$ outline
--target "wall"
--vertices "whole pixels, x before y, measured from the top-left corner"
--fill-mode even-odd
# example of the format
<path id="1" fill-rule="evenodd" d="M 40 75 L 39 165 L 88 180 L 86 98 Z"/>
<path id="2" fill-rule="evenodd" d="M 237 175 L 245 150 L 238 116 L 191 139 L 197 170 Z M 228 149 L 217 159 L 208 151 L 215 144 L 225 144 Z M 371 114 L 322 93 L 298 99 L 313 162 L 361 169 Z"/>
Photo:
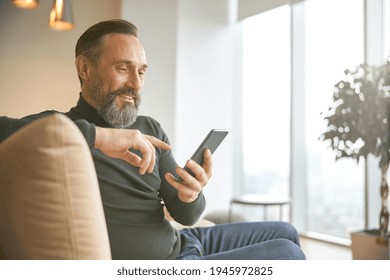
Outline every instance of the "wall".
<path id="1" fill-rule="evenodd" d="M 74 65 L 74 47 L 79 36 L 91 25 L 102 20 L 120 17 L 121 0 L 110 1 L 102 0 L 85 0 L 73 1 L 74 16 L 76 23 L 76 28 L 66 32 L 52 31 L 48 26 L 48 19 L 52 1 L 45 0 L 40 2 L 39 8 L 32 10 L 25 10 L 14 7 L 11 1 L 0 1 L 0 80 L 0 115 L 5 115 L 11 117 L 19 117 L 49 109 L 55 109 L 61 111 L 66 111 L 75 104 L 78 98 L 79 88 L 79 83 Z"/>

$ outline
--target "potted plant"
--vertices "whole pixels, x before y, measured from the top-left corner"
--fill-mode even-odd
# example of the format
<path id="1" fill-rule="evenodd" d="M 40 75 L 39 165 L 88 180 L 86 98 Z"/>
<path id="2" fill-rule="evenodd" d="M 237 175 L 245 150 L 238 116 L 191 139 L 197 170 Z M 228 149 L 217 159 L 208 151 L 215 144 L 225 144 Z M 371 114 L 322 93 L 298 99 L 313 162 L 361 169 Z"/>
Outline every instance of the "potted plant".
<path id="1" fill-rule="evenodd" d="M 389 127 L 390 115 L 390 61 L 386 61 L 383 65 L 377 66 L 370 66 L 366 64 L 358 65 L 354 70 L 345 70 L 345 78 L 334 85 L 333 103 L 324 118 L 327 122 L 327 131 L 320 136 L 320 140 L 330 142 L 330 146 L 336 153 L 336 160 L 343 158 L 352 158 L 358 162 L 362 157 L 366 162 L 369 154 L 379 158 L 379 166 L 381 170 L 381 180 L 380 193 L 382 200 L 381 210 L 379 219 L 380 225 L 379 229 L 375 230 L 365 230 L 365 234 L 374 235 L 375 243 L 382 243 L 381 246 L 386 245 L 387 259 L 389 254 L 388 247 L 389 232 L 388 234 L 389 214 L 387 207 L 387 200 L 389 189 L 386 178 L 390 160 L 390 131 Z M 354 237 L 352 233 L 352 246 L 354 246 Z"/>

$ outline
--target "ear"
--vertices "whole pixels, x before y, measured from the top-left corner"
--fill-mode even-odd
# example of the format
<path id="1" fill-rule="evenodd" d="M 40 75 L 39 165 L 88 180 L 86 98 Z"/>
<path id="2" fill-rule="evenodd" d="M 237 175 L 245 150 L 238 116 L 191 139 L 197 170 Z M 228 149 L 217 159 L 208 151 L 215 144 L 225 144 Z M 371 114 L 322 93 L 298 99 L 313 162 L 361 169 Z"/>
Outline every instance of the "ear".
<path id="1" fill-rule="evenodd" d="M 75 65 L 80 79 L 84 80 L 88 80 L 90 75 L 91 68 L 92 66 L 90 61 L 85 56 L 81 55 L 78 55 L 75 61 Z"/>

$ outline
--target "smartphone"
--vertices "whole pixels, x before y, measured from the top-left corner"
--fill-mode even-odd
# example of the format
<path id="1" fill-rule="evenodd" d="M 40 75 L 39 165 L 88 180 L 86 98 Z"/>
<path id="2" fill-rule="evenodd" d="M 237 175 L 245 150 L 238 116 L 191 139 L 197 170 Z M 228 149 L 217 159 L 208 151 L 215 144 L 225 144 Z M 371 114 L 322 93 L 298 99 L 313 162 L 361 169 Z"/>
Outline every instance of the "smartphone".
<path id="1" fill-rule="evenodd" d="M 225 138 L 227 136 L 228 132 L 227 130 L 219 129 L 212 129 L 208 134 L 199 146 L 194 153 L 191 158 L 193 160 L 197 163 L 201 165 L 203 164 L 203 155 L 205 150 L 207 149 L 211 150 L 210 151 L 212 155 L 214 152 Z M 194 175 L 191 170 L 185 166 L 184 169 L 192 175 Z M 181 177 L 180 176 L 175 179 L 179 182 L 183 181 Z"/>

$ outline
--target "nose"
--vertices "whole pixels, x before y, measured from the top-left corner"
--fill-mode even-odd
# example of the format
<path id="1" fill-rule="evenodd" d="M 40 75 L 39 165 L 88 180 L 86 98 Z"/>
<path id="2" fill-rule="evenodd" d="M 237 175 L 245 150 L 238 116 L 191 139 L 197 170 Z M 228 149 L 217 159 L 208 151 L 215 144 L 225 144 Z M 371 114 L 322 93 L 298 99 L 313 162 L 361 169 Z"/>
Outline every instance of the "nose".
<path id="1" fill-rule="evenodd" d="M 143 84 L 143 80 L 142 76 L 139 75 L 138 71 L 131 71 L 133 72 L 129 72 L 129 74 L 127 78 L 126 85 L 127 87 L 132 88 L 137 91 L 140 91 L 142 88 Z"/>

